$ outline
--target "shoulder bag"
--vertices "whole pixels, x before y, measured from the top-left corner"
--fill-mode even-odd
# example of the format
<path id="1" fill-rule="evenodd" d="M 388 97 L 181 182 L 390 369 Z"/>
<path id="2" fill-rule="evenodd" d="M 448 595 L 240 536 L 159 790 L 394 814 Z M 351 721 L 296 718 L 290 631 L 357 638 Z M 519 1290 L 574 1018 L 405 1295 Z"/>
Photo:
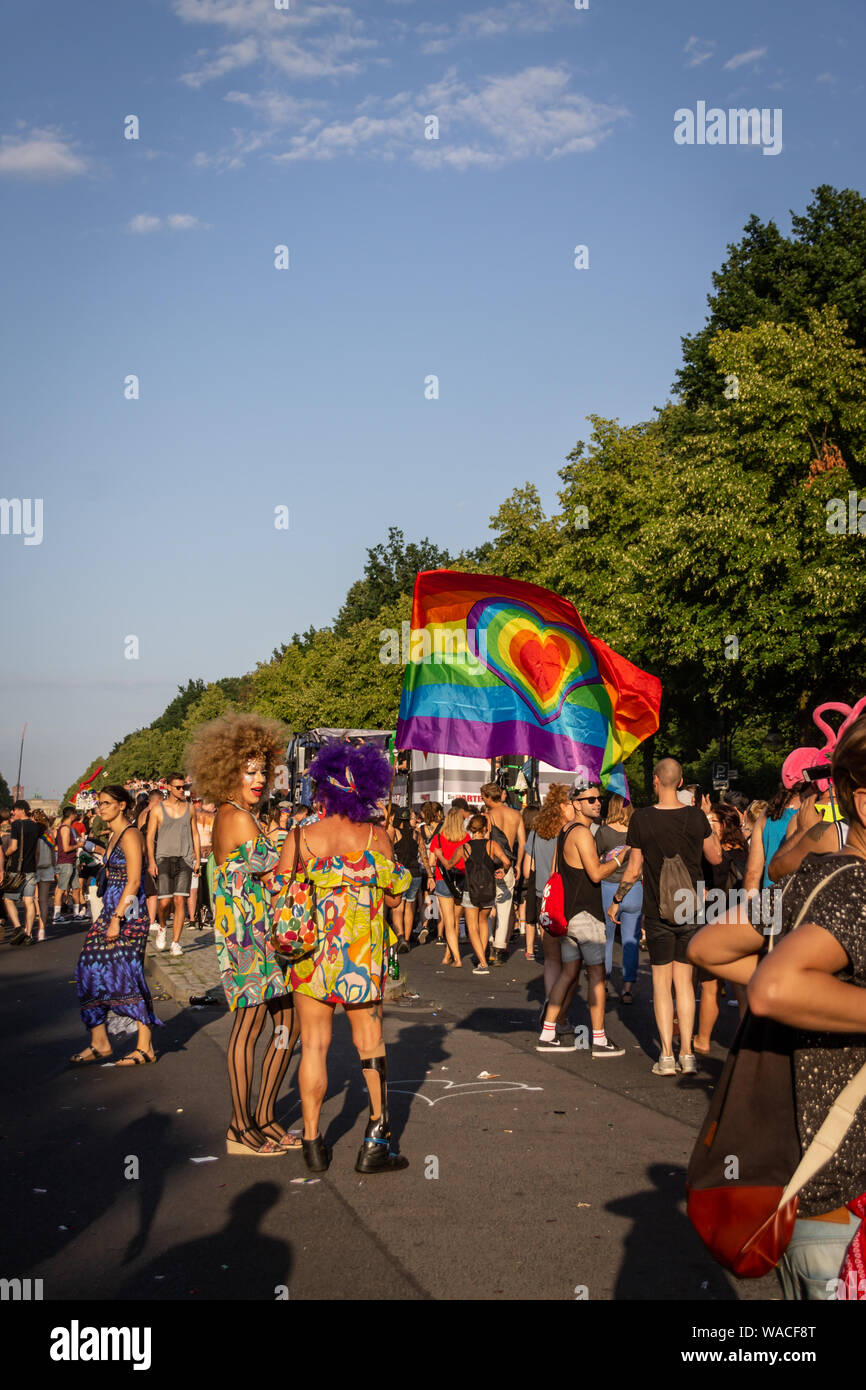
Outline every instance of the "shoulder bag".
<path id="1" fill-rule="evenodd" d="M 808 1148 L 802 1153 L 797 1125 L 793 1057 L 794 1030 L 769 1018 L 757 1018 L 747 1011 L 732 1047 L 690 1161 L 686 1178 L 688 1218 L 716 1261 L 742 1278 L 761 1278 L 774 1268 L 789 1244 L 797 1214 L 799 1191 L 838 1150 L 866 1093 L 866 1065 L 843 1089 Z M 810 892 L 792 929 L 800 926 L 816 894 L 848 865 L 840 866 Z"/>
<path id="2" fill-rule="evenodd" d="M 560 849 L 564 844 L 568 831 L 564 830 L 558 834 L 551 874 L 544 887 L 541 900 L 538 924 L 554 937 L 564 937 L 567 933 L 567 919 L 565 913 L 565 898 L 563 878 L 557 867 Z"/>
<path id="3" fill-rule="evenodd" d="M 269 876 L 268 887 L 272 890 L 270 943 L 275 953 L 292 965 L 314 950 L 317 934 L 316 901 L 315 885 L 308 881 L 300 864 L 300 828 L 294 830 L 294 854 L 290 876 L 274 873 Z"/>

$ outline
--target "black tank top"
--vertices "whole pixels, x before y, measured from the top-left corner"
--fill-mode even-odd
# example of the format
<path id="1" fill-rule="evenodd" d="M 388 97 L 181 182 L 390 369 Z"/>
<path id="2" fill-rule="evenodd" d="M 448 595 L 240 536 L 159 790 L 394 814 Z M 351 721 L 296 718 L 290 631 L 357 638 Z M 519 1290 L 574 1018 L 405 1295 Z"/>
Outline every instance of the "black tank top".
<path id="1" fill-rule="evenodd" d="M 420 877 L 422 872 L 418 847 L 414 831 L 408 826 L 401 833 L 394 845 L 395 857 L 398 863 L 411 871 L 413 877 Z"/>
<path id="2" fill-rule="evenodd" d="M 573 826 L 568 829 L 560 832 L 557 853 L 557 867 L 563 879 L 565 916 L 567 921 L 580 912 L 587 912 L 600 921 L 604 921 L 604 913 L 600 883 L 593 882 L 586 872 L 567 863 L 564 850 L 566 839 L 570 829 L 577 828 Z"/>

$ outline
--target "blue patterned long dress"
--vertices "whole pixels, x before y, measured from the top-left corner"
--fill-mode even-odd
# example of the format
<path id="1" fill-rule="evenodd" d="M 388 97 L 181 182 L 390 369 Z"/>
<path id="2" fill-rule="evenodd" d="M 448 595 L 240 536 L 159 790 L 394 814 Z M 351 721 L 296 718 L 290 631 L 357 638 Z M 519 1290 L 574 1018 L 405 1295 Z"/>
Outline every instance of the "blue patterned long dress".
<path id="1" fill-rule="evenodd" d="M 110 940 L 106 934 L 125 888 L 127 876 L 125 855 L 119 841 L 114 847 L 106 864 L 107 883 L 103 897 L 102 910 L 88 932 L 76 969 L 76 976 L 82 1019 L 87 1029 L 106 1023 L 110 1010 L 145 1024 L 162 1026 L 153 1011 L 152 998 L 145 979 L 143 965 L 149 927 L 143 877 L 138 890 L 137 915 L 121 922 L 119 936 Z"/>

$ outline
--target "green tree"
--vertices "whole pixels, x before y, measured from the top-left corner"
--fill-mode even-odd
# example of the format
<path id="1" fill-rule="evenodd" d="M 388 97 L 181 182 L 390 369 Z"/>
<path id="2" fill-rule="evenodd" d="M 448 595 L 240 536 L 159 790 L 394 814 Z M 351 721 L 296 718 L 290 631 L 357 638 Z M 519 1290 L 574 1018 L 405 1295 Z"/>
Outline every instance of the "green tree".
<path id="1" fill-rule="evenodd" d="M 351 587 L 333 625 L 334 634 L 344 637 L 354 624 L 365 619 L 374 619 L 384 605 L 391 603 L 402 595 L 413 593 L 416 573 L 422 570 L 448 567 L 451 561 L 448 553 L 426 538 L 418 543 L 406 544 L 402 530 L 390 526 L 387 541 L 368 549 L 363 578 L 355 582 Z"/>
<path id="2" fill-rule="evenodd" d="M 4 808 L 11 807 L 12 801 L 12 796 L 11 791 L 4 778 L 0 774 L 0 805 Z"/>
<path id="3" fill-rule="evenodd" d="M 728 245 L 728 259 L 712 277 L 714 292 L 707 297 L 711 313 L 700 332 L 683 337 L 683 365 L 677 376 L 677 388 L 690 410 L 702 404 L 722 404 L 725 385 L 709 350 L 718 331 L 734 331 L 763 322 L 785 323 L 806 327 L 808 311 L 834 304 L 847 324 L 855 346 L 866 350 L 866 201 L 857 191 L 822 185 L 813 191 L 813 200 L 803 215 L 791 214 L 793 235 L 785 238 L 772 220 L 765 224 L 753 215 L 747 222 L 741 242 Z"/>
<path id="4" fill-rule="evenodd" d="M 188 710 L 201 696 L 205 690 L 205 682 L 200 679 L 190 679 L 185 686 L 178 686 L 178 694 L 168 705 L 162 715 L 151 724 L 150 728 L 158 731 L 181 728 Z"/>

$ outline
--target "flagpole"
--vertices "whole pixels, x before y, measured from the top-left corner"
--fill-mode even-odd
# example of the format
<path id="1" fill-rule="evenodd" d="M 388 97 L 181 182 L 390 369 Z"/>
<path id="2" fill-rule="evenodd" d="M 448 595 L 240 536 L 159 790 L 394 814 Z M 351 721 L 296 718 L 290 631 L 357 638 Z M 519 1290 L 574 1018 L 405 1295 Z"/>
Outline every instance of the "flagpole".
<path id="1" fill-rule="evenodd" d="M 21 799 L 22 795 L 21 777 L 23 757 L 23 748 L 27 725 L 25 724 L 22 732 L 19 757 L 18 772 L 16 785 L 17 791 L 16 799 Z"/>

